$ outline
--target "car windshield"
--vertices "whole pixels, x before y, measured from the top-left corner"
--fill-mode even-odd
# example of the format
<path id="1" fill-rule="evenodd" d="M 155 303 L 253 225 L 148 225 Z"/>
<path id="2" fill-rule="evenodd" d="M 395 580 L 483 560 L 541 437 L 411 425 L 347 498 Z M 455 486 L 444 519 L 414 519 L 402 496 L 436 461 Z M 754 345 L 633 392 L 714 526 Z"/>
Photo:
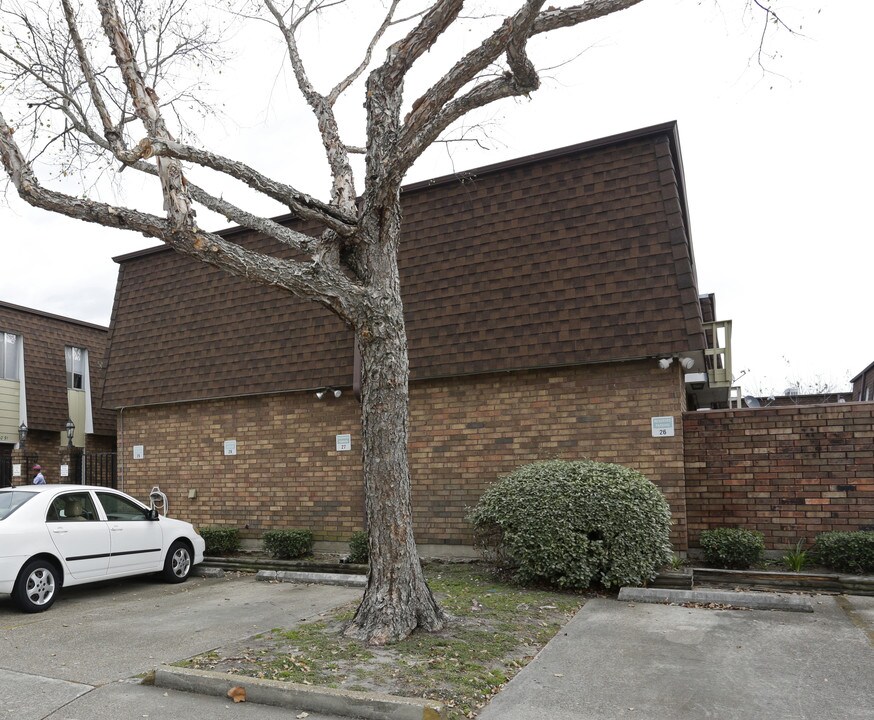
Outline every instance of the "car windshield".
<path id="1" fill-rule="evenodd" d="M 0 492 L 0 522 L 10 515 L 19 507 L 36 496 L 37 493 L 30 491 L 16 490 Z"/>

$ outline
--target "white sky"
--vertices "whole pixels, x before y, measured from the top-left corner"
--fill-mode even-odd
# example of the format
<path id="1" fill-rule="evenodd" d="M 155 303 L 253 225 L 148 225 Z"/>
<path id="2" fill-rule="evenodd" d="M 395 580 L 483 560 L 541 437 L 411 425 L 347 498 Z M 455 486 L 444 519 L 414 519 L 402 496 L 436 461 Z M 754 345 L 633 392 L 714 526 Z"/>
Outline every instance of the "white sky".
<path id="1" fill-rule="evenodd" d="M 803 36 L 777 35 L 768 47 L 779 52 L 765 75 L 754 61 L 762 19 L 741 14 L 742 0 L 647 0 L 636 8 L 572 31 L 560 31 L 534 47 L 537 66 L 551 66 L 585 51 L 578 59 L 554 71 L 530 100 L 502 103 L 478 118 L 488 123 L 488 150 L 471 143 L 435 146 L 411 171 L 407 183 L 672 120 L 679 126 L 700 292 L 716 292 L 719 318 L 734 320 L 734 370 L 746 392 L 779 392 L 792 382 L 829 382 L 843 390 L 847 380 L 873 361 L 868 282 L 874 267 L 874 245 L 868 216 L 874 194 L 874 147 L 869 75 L 874 63 L 870 29 L 874 24 L 874 4 L 846 0 L 781 2 L 779 11 L 796 26 L 801 21 Z M 0 300 L 101 324 L 109 323 L 117 272 L 111 257 L 155 244 L 154 240 L 54 216 L 27 206 L 10 192 L 0 208 L 1 275 Z M 219 78 L 232 90 L 220 96 L 232 121 L 203 131 L 203 143 L 319 197 L 328 195 L 327 175 L 307 109 L 281 99 L 293 80 L 281 66 L 279 43 L 241 33 L 235 41 L 248 49 Z M 306 36 L 305 58 L 320 55 L 315 80 L 322 91 L 359 60 L 346 37 L 338 60 L 330 21 L 323 21 Z M 342 107 L 346 142 L 363 144 L 362 94 L 357 90 Z M 437 45 L 427 57 L 428 72 L 444 67 L 473 36 L 465 29 Z M 144 210 L 160 208 L 159 188 L 134 184 L 125 190 Z M 200 213 L 206 229 L 225 228 L 226 222 Z M 259 203 L 248 208 L 279 215 L 282 208 Z M 353 17 L 353 27 L 360 27 L 367 18 Z"/>

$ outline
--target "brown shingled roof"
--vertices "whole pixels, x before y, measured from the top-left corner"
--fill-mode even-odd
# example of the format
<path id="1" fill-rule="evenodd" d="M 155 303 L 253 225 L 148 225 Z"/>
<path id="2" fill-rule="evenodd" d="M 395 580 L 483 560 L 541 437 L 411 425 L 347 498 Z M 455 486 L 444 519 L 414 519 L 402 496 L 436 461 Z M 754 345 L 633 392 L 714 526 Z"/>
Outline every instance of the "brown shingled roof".
<path id="1" fill-rule="evenodd" d="M 103 368 L 108 332 L 108 328 L 7 303 L 0 302 L 0 332 L 13 333 L 24 337 L 28 427 L 32 429 L 62 431 L 69 416 L 65 359 L 65 346 L 81 347 L 88 350 L 94 429 L 95 434 L 116 435 L 115 412 L 102 409 Z"/>
<path id="2" fill-rule="evenodd" d="M 676 128 L 672 123 L 406 187 L 402 196 L 404 219 L 400 263 L 412 379 L 641 358 L 703 348 L 701 310 L 691 249 Z M 330 313 L 314 303 L 248 283 L 161 247 L 118 258 L 121 266 L 112 329 L 105 399 L 111 407 L 352 384 L 352 333 Z M 246 245 L 283 253 L 274 243 L 235 228 L 223 233 Z"/>

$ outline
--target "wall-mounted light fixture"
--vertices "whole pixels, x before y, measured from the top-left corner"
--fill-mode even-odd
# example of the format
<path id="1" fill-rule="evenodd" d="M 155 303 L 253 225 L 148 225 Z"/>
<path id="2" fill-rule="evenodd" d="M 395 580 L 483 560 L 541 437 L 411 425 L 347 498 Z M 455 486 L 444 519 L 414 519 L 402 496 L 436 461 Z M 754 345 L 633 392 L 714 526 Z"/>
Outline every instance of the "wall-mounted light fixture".
<path id="1" fill-rule="evenodd" d="M 18 429 L 19 445 L 19 449 L 24 450 L 28 431 L 28 426 L 23 422 Z"/>
<path id="2" fill-rule="evenodd" d="M 330 393 L 336 398 L 340 398 L 342 395 L 342 390 L 335 388 L 329 387 L 321 388 L 315 392 L 317 399 L 322 400 L 326 395 Z"/>
<path id="3" fill-rule="evenodd" d="M 661 369 L 666 370 L 672 365 L 673 361 L 673 357 L 667 357 L 659 359 L 658 364 Z"/>
<path id="4" fill-rule="evenodd" d="M 68 418 L 65 427 L 68 439 L 68 448 L 73 448 L 73 439 L 75 431 L 75 426 L 72 420 Z"/>
<path id="5" fill-rule="evenodd" d="M 319 400 L 323 399 L 326 393 L 326 390 L 317 390 L 315 394 L 317 398 Z"/>
<path id="6" fill-rule="evenodd" d="M 695 363 L 694 359 L 690 357 L 681 357 L 680 362 L 681 366 L 686 370 L 690 370 L 694 367 Z"/>

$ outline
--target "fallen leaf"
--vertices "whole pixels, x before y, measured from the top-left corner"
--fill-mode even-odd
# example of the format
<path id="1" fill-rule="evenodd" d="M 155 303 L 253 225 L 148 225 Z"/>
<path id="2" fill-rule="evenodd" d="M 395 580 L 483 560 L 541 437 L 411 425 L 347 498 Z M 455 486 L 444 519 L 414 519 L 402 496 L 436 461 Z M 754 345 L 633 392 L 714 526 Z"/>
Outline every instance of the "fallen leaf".
<path id="1" fill-rule="evenodd" d="M 297 715 L 296 718 L 298 718 L 298 720 L 302 720 L 303 718 L 307 718 L 309 715 L 309 713 L 304 711 Z"/>
<path id="2" fill-rule="evenodd" d="M 228 691 L 227 696 L 232 699 L 235 703 L 246 702 L 246 691 L 244 687 L 240 686 L 234 686 Z"/>

